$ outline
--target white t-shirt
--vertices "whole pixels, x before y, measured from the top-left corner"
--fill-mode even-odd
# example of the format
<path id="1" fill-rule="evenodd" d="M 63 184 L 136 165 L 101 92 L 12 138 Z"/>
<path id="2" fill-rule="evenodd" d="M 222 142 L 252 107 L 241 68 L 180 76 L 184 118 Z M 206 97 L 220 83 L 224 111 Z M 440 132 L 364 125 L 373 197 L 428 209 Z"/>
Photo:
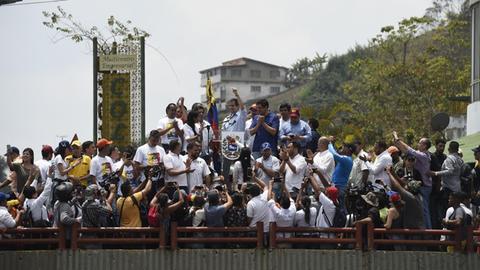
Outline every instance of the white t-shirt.
<path id="1" fill-rule="evenodd" d="M 146 179 L 143 173 L 137 178 L 139 179 L 134 179 L 134 169 L 133 165 L 128 165 L 130 166 L 124 166 L 119 178 L 120 178 L 119 182 L 117 186 L 117 193 L 120 197 L 122 195 L 121 190 L 121 188 L 120 188 L 123 183 L 128 181 L 133 189 L 135 188 L 142 182 Z M 120 169 L 123 165 L 125 161 L 121 160 L 115 163 L 114 162 L 113 170 L 116 171 Z"/>
<path id="2" fill-rule="evenodd" d="M 307 164 L 307 163 L 302 155 L 298 154 L 293 158 L 294 159 L 290 158 L 290 162 L 294 165 L 296 169 L 296 173 L 293 172 L 288 164 L 285 165 L 286 170 L 285 175 L 285 183 L 288 191 L 291 192 L 293 191 L 293 187 L 300 189 L 306 172 Z"/>
<path id="3" fill-rule="evenodd" d="M 206 163 L 202 158 L 198 157 L 198 158 L 192 161 L 190 168 L 195 170 L 193 172 L 189 173 L 187 173 L 187 177 L 188 189 L 190 191 L 196 186 L 200 186 L 204 184 L 204 177 L 210 174 L 210 171 L 207 164 Z M 188 158 L 188 154 L 181 157 L 183 161 L 186 162 Z"/>
<path id="4" fill-rule="evenodd" d="M 195 134 L 192 128 L 187 124 L 185 124 L 182 129 L 183 131 L 183 136 L 184 138 L 182 144 L 182 150 L 186 152 L 187 151 L 188 139 L 189 139 L 195 136 Z"/>
<path id="5" fill-rule="evenodd" d="M 36 161 L 35 164 L 39 169 L 41 177 L 43 184 L 47 179 L 47 177 L 49 169 L 53 162 L 42 159 Z"/>
<path id="6" fill-rule="evenodd" d="M 253 147 L 254 140 L 255 138 L 255 134 L 251 135 L 249 130 L 252 122 L 253 120 L 253 118 L 246 120 L 245 129 L 245 136 L 246 146 L 251 150 Z"/>
<path id="7" fill-rule="evenodd" d="M 165 118 L 160 119 L 158 123 L 157 129 L 161 129 L 163 130 L 173 126 L 173 121 L 177 120 L 178 124 L 178 128 L 181 130 L 183 127 L 183 122 L 182 120 L 177 118 L 171 119 L 167 117 L 163 117 Z M 164 144 L 169 144 L 171 140 L 180 140 L 180 138 L 176 135 L 175 128 L 171 128 L 166 134 L 161 137 L 161 143 Z"/>
<path id="8" fill-rule="evenodd" d="M 97 181 L 97 182 L 102 183 L 105 181 L 104 177 L 113 172 L 114 165 L 112 160 L 109 156 L 103 157 L 101 157 L 98 155 L 91 160 L 90 167 L 90 175 L 95 176 Z"/>
<path id="9" fill-rule="evenodd" d="M 186 168 L 185 164 L 181 156 L 177 155 L 170 151 L 169 154 L 166 155 L 164 159 L 164 165 L 166 170 L 170 169 L 179 170 L 185 170 Z M 167 172 L 166 177 L 166 182 L 176 182 L 180 186 L 188 186 L 186 173 L 183 173 L 179 175 L 173 176 L 169 176 Z"/>
<path id="10" fill-rule="evenodd" d="M 314 207 L 310 207 L 310 219 L 308 224 L 305 220 L 305 214 L 304 209 L 300 210 L 299 210 L 295 213 L 294 222 L 294 226 L 297 227 L 315 227 L 316 220 L 317 214 L 317 209 Z"/>
<path id="11" fill-rule="evenodd" d="M 243 184 L 244 182 L 244 178 L 243 169 L 240 161 L 237 161 L 234 163 L 232 177 L 233 175 L 233 181 L 237 183 L 238 184 Z M 255 164 L 253 159 L 251 159 L 251 169 L 254 168 Z"/>
<path id="12" fill-rule="evenodd" d="M 332 200 L 322 193 L 320 193 L 319 200 L 322 206 L 320 207 L 317 218 L 316 222 L 316 226 L 322 228 L 328 228 L 332 227 L 328 224 L 333 224 L 333 220 L 335 215 L 336 206 L 334 204 Z M 327 217 L 329 222 L 325 221 L 325 216 Z"/>
<path id="13" fill-rule="evenodd" d="M 62 164 L 64 169 L 66 169 L 68 166 L 64 159 L 62 158 L 60 154 L 56 156 L 53 161 L 53 165 L 55 166 L 54 177 L 54 179 L 58 179 L 65 180 L 67 179 L 67 174 L 63 175 L 63 176 L 61 175 L 59 170 L 58 167 L 59 164 Z"/>
<path id="14" fill-rule="evenodd" d="M 267 189 L 264 193 L 252 198 L 247 204 L 247 217 L 252 219 L 248 227 L 256 227 L 256 222 L 263 222 L 264 228 L 264 232 L 269 232 L 269 224 L 271 220 L 271 211 L 268 205 L 266 194 L 268 191 Z"/>
<path id="15" fill-rule="evenodd" d="M 213 138 L 213 130 L 211 127 L 210 123 L 206 122 L 208 121 L 203 120 L 204 129 L 202 131 L 202 154 L 204 154 L 208 153 L 209 149 L 209 144 L 210 142 Z M 200 132 L 200 127 L 201 129 L 200 123 L 196 123 L 195 125 L 197 133 L 198 135 Z"/>
<path id="16" fill-rule="evenodd" d="M 358 187 L 363 188 L 362 178 L 363 176 L 363 171 L 367 170 L 368 171 L 369 169 L 365 161 L 364 161 L 359 158 L 360 156 L 364 157 L 368 157 L 368 154 L 362 150 L 361 151 L 353 161 L 353 164 L 351 173 L 349 179 L 349 184 L 353 184 L 353 185 Z M 369 178 L 367 179 L 370 179 L 371 174 L 369 174 Z M 372 179 L 373 181 L 373 177 L 371 177 Z"/>
<path id="17" fill-rule="evenodd" d="M 156 166 L 164 162 L 164 158 L 166 155 L 165 151 L 163 147 L 156 145 L 158 146 L 151 147 L 148 143 L 139 147 L 136 152 L 133 161 L 137 162 L 143 166 Z M 160 176 L 152 179 L 152 181 L 157 181 Z M 142 180 L 142 182 L 145 177 L 143 173 L 140 175 L 143 175 Z"/>
<path id="18" fill-rule="evenodd" d="M 264 159 L 263 156 L 257 159 L 256 162 L 261 163 L 262 163 L 264 167 L 272 170 L 275 172 L 279 172 L 280 164 L 280 162 L 278 158 L 272 155 L 267 159 Z M 256 176 L 266 184 L 268 184 L 268 183 L 271 178 L 271 177 L 266 174 L 263 170 L 264 169 L 259 168 L 257 172 Z"/>
<path id="19" fill-rule="evenodd" d="M 370 172 L 373 176 L 373 181 L 375 181 L 379 179 L 383 181 L 385 185 L 391 186 L 390 179 L 386 171 L 386 168 L 392 165 L 392 159 L 390 155 L 386 149 L 384 152 L 377 156 L 373 164 L 373 165 L 369 162 L 366 163 L 368 167 Z"/>
<path id="20" fill-rule="evenodd" d="M 268 201 L 268 204 L 272 212 L 272 221 L 276 222 L 277 226 L 280 227 L 293 227 L 296 210 L 295 202 L 291 199 L 290 200 L 290 207 L 287 209 L 277 207 L 274 200 L 272 199 Z"/>
<path id="21" fill-rule="evenodd" d="M 331 183 L 334 170 L 335 170 L 335 163 L 334 158 L 332 153 L 327 149 L 328 150 L 326 150 L 322 152 L 317 152 L 314 157 L 312 167 L 317 168 L 320 173 L 324 176 L 327 181 Z M 318 174 L 314 173 L 314 176 L 321 188 L 323 185 Z"/>

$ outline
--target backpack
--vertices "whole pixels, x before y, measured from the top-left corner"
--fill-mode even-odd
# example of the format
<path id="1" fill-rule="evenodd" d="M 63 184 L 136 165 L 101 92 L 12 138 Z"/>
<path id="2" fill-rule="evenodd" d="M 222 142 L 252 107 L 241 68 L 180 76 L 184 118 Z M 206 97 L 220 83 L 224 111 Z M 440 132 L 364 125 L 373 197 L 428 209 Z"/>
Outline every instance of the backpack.
<path id="1" fill-rule="evenodd" d="M 347 213 L 345 209 L 338 206 L 335 206 L 335 212 L 333 220 L 333 223 L 331 222 L 330 221 L 325 213 L 324 209 L 322 212 L 323 216 L 324 214 L 325 219 L 330 227 L 341 228 L 345 227 L 347 220 Z"/>
<path id="2" fill-rule="evenodd" d="M 461 171 L 460 177 L 461 189 L 462 191 L 468 193 L 466 194 L 470 194 L 472 190 L 472 185 L 473 181 L 472 176 L 472 168 L 467 164 L 469 163 L 463 163 L 461 166 L 461 168 L 460 173 Z"/>
<path id="3" fill-rule="evenodd" d="M 29 228 L 33 227 L 33 220 L 32 213 L 30 207 L 27 206 L 26 209 L 25 213 L 22 216 L 22 218 L 21 223 L 23 227 Z"/>
<path id="4" fill-rule="evenodd" d="M 148 210 L 148 215 L 147 217 L 149 226 L 152 227 L 157 227 L 160 225 L 159 218 L 160 218 L 159 216 L 158 207 L 156 206 L 152 207 Z"/>

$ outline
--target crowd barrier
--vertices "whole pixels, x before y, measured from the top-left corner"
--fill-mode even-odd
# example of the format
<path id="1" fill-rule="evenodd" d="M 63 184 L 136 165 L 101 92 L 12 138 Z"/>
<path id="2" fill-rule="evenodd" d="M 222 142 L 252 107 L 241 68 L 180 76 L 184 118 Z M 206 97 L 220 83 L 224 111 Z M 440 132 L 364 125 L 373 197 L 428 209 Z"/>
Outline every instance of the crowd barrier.
<path id="1" fill-rule="evenodd" d="M 76 250 L 93 245 L 101 246 L 102 245 L 122 247 L 122 245 L 149 245 L 149 248 L 157 248 L 162 249 L 169 248 L 174 250 L 184 246 L 218 244 L 247 244 L 258 249 L 263 248 L 267 238 L 271 249 L 282 248 L 289 245 L 296 245 L 329 244 L 346 249 L 351 249 L 367 251 L 376 250 L 387 245 L 394 246 L 437 247 L 452 246 L 456 252 L 480 253 L 480 230 L 474 230 L 471 226 L 467 228 L 467 241 L 461 241 L 461 232 L 459 227 L 453 230 L 388 229 L 380 228 L 373 228 L 372 223 L 364 224 L 358 224 L 351 228 L 320 228 L 280 227 L 275 223 L 270 223 L 270 232 L 264 233 L 262 223 L 258 223 L 255 228 L 247 227 L 182 227 L 172 222 L 168 231 L 164 226 L 132 228 L 118 227 L 83 228 L 78 225 L 72 227 L 71 239 L 66 239 L 66 231 L 63 227 L 57 228 L 22 228 L 8 229 L 0 234 L 0 249 L 22 250 L 27 249 L 57 249 L 61 250 L 68 249 Z M 441 235 L 446 236 L 448 240 L 439 241 Z M 391 235 L 401 235 L 406 237 L 395 238 Z"/>

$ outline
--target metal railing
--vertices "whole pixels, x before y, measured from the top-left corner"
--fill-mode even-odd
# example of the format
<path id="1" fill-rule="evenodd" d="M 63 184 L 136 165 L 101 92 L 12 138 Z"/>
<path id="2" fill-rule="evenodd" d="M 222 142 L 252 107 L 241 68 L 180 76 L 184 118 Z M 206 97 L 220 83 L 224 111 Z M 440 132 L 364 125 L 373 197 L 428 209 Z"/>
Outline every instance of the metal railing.
<path id="1" fill-rule="evenodd" d="M 71 249 L 74 250 L 78 249 L 82 245 L 100 245 L 107 244 L 105 245 L 134 244 L 157 244 L 159 249 L 164 249 L 166 246 L 165 231 L 163 225 L 156 227 L 137 227 L 133 228 L 129 227 L 118 227 L 82 228 L 77 224 L 72 227 L 72 240 Z"/>
<path id="2" fill-rule="evenodd" d="M 356 224 L 356 226 L 352 228 L 328 228 L 306 227 L 278 227 L 276 223 L 272 222 L 270 225 L 270 248 L 277 248 L 279 244 L 352 244 L 356 250 L 362 250 L 362 224 Z M 319 237 L 318 233 L 323 234 L 328 234 L 329 237 Z M 352 235 L 354 237 L 348 237 Z"/>
<path id="3" fill-rule="evenodd" d="M 263 248 L 263 243 L 264 235 L 262 222 L 257 223 L 255 228 L 249 227 L 179 227 L 176 222 L 172 222 L 171 227 L 171 249 L 177 249 L 179 243 L 192 244 L 226 243 L 236 244 L 255 243 L 257 248 Z M 194 235 L 212 233 L 218 233 L 223 234 L 223 236 L 191 237 L 179 237 L 178 233 L 190 233 Z M 230 233 L 246 233 L 245 237 L 226 236 L 224 235 Z M 256 233 L 255 237 L 251 237 L 248 233 Z"/>
<path id="4" fill-rule="evenodd" d="M 275 223 L 270 223 L 269 240 L 269 247 L 273 249 L 278 248 L 283 244 L 332 244 L 343 245 L 345 249 L 352 249 L 368 251 L 379 249 L 388 245 L 392 246 L 439 247 L 452 246 L 456 252 L 465 251 L 470 254 L 476 251 L 480 254 L 480 230 L 474 230 L 471 226 L 467 228 L 467 235 L 466 240 L 462 241 L 460 228 L 448 230 L 394 229 L 374 228 L 371 223 L 365 225 L 359 224 L 352 228 L 322 228 L 300 227 L 280 227 Z M 150 248 L 166 249 L 168 240 L 164 226 L 131 228 L 120 227 L 82 228 L 78 225 L 72 227 L 72 233 L 69 247 L 74 250 L 91 245 L 106 245 L 119 247 L 121 245 L 148 244 Z M 263 248 L 265 234 L 263 230 L 263 224 L 259 223 L 254 227 L 181 227 L 172 221 L 170 228 L 170 248 L 174 250 L 179 248 L 179 244 L 249 244 L 258 248 Z M 0 249 L 4 248 L 21 250 L 26 249 L 50 249 L 55 248 L 61 250 L 67 249 L 66 229 L 61 228 L 22 228 L 8 229 L 0 235 Z M 391 239 L 394 234 L 408 237 L 397 239 Z M 442 241 L 438 240 L 441 235 L 447 236 L 447 240 Z"/>
<path id="5" fill-rule="evenodd" d="M 61 228 L 16 228 L 8 229 L 0 235 L 0 247 L 10 249 L 10 248 L 14 249 L 35 248 L 42 244 L 42 249 L 50 249 L 44 246 L 50 246 L 50 245 L 60 250 L 66 249 L 66 236 L 65 231 L 62 226 Z"/>

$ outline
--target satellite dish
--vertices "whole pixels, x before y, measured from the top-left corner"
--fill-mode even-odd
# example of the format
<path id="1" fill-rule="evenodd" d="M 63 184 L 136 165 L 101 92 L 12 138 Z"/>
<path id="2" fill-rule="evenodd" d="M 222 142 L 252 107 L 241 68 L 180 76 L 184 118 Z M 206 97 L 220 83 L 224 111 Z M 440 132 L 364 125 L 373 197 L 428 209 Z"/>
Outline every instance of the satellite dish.
<path id="1" fill-rule="evenodd" d="M 434 115 L 431 120 L 431 127 L 433 131 L 442 131 L 445 129 L 446 129 L 449 124 L 450 118 L 448 114 L 442 112 Z"/>

